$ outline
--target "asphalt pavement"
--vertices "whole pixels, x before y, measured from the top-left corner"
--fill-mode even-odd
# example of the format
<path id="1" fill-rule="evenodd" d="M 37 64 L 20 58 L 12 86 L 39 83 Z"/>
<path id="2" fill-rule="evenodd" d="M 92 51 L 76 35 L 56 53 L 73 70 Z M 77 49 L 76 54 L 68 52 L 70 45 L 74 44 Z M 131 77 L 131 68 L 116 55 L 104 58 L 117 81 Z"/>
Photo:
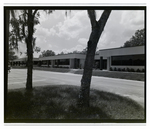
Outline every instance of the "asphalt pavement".
<path id="1" fill-rule="evenodd" d="M 141 105 L 144 107 L 144 82 L 142 81 L 137 81 L 121 79 L 112 78 L 102 77 L 92 76 L 91 87 L 91 88 L 103 91 L 105 91 L 117 94 L 128 97 L 136 101 Z M 75 74 L 71 73 L 65 73 L 53 72 L 47 71 L 33 70 L 33 87 L 39 86 L 52 85 L 71 85 L 80 86 L 80 82 L 82 75 Z M 26 83 L 27 71 L 26 69 L 12 69 L 10 73 L 8 75 L 8 89 L 14 89 L 21 88 L 25 88 Z"/>

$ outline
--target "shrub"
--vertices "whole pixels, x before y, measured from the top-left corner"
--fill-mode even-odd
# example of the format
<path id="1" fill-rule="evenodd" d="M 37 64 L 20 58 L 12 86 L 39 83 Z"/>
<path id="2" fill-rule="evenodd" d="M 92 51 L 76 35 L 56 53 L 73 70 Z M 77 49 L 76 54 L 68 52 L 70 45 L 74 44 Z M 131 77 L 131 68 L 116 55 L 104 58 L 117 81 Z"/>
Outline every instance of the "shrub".
<path id="1" fill-rule="evenodd" d="M 121 71 L 121 68 L 118 68 L 118 71 Z"/>
<path id="2" fill-rule="evenodd" d="M 132 67 L 130 71 L 132 72 L 136 72 L 135 71 Z"/>
<path id="3" fill-rule="evenodd" d="M 122 70 L 122 71 L 126 71 L 124 67 Z"/>
<path id="4" fill-rule="evenodd" d="M 141 72 L 145 72 L 145 68 L 144 70 L 143 68 Z"/>
<path id="5" fill-rule="evenodd" d="M 110 67 L 110 71 L 113 71 L 112 67 Z"/>
<path id="6" fill-rule="evenodd" d="M 136 72 L 141 72 L 141 70 L 139 69 L 137 69 Z"/>
<path id="7" fill-rule="evenodd" d="M 130 72 L 130 69 L 129 68 L 125 69 L 129 72 Z"/>
<path id="8" fill-rule="evenodd" d="M 114 71 L 117 71 L 117 68 L 115 66 Z"/>

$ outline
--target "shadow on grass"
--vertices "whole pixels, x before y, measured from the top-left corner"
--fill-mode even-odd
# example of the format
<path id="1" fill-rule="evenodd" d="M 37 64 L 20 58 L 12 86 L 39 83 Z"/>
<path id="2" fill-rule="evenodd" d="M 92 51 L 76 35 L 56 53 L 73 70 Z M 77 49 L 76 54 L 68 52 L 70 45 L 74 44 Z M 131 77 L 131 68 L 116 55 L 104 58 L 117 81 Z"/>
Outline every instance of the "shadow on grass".
<path id="1" fill-rule="evenodd" d="M 60 85 L 58 86 L 45 86 L 33 88 L 32 90 L 28 91 L 25 89 L 10 90 L 7 95 L 7 99 L 6 116 L 7 119 L 144 119 L 144 109 L 138 104 L 132 100 L 128 98 L 122 97 L 121 96 L 110 93 L 91 89 L 90 94 L 90 107 L 88 108 L 78 108 L 76 105 L 79 91 L 79 87 L 75 86 L 70 86 Z"/>

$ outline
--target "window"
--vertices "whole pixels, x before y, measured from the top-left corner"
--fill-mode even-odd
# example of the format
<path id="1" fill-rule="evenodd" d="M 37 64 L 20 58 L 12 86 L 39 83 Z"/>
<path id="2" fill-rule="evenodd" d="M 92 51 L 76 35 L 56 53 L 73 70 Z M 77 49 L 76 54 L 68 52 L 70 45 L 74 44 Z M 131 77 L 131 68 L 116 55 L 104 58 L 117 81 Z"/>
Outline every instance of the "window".
<path id="1" fill-rule="evenodd" d="M 49 63 L 46 61 L 42 61 L 42 65 L 47 65 Z"/>
<path id="2" fill-rule="evenodd" d="M 62 65 L 69 65 L 69 59 L 59 59 L 61 60 L 56 60 L 57 63 L 55 64 Z"/>
<path id="3" fill-rule="evenodd" d="M 111 59 L 111 65 L 115 65 L 128 66 L 144 66 L 145 64 L 145 55 L 144 54 L 142 55 L 134 55 L 120 56 L 112 56 Z"/>

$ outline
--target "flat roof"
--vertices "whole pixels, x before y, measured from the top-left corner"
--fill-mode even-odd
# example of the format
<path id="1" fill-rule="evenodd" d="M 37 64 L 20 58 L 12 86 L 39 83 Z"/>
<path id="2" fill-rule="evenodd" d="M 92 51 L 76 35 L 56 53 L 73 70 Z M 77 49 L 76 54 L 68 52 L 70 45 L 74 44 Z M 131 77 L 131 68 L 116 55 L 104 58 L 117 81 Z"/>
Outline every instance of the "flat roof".
<path id="1" fill-rule="evenodd" d="M 122 55 L 134 55 L 141 54 L 145 54 L 145 46 L 137 46 L 135 47 L 124 47 L 109 49 L 101 50 L 99 51 L 99 55 L 105 57 L 115 56 Z"/>
<path id="2" fill-rule="evenodd" d="M 108 50 L 121 49 L 130 48 L 143 47 L 145 45 L 140 45 L 142 46 L 138 46 L 126 47 L 121 47 L 113 48 L 103 49 L 98 50 L 100 51 L 104 51 Z"/>
<path id="3" fill-rule="evenodd" d="M 86 54 L 75 53 L 71 53 L 69 54 L 65 54 L 52 56 L 44 57 L 39 58 L 39 60 L 49 60 L 62 59 L 72 59 L 76 58 L 81 59 L 85 59 Z"/>

